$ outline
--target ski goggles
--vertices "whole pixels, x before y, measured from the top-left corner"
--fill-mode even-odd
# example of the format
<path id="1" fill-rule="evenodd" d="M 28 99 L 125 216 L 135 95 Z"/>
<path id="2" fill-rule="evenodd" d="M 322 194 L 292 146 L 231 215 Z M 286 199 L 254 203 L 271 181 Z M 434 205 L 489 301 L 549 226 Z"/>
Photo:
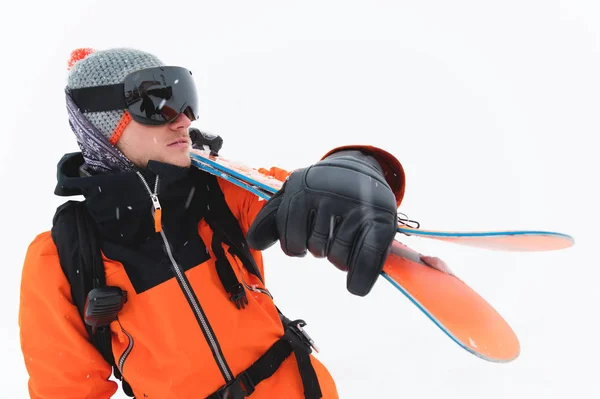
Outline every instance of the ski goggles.
<path id="1" fill-rule="evenodd" d="M 133 120 L 143 125 L 163 125 L 174 121 L 182 112 L 192 121 L 198 119 L 198 101 L 196 87 L 192 76 L 192 72 L 182 67 L 174 66 L 165 66 L 143 69 L 132 73 L 126 76 L 123 83 L 66 90 L 82 112 L 99 112 L 115 110 L 128 110 Z"/>

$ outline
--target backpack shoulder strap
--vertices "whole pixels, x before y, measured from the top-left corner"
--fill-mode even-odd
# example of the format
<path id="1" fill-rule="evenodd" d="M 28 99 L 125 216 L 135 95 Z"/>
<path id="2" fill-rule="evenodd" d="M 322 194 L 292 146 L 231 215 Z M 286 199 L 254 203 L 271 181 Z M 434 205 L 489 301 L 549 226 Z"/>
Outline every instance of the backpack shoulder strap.
<path id="1" fill-rule="evenodd" d="M 111 333 L 109 326 L 92 329 L 84 320 L 84 312 L 88 293 L 93 289 L 106 286 L 104 267 L 100 249 L 101 243 L 93 220 L 85 207 L 85 203 L 77 201 L 68 201 L 58 207 L 53 219 L 53 225 L 51 231 L 51 235 L 58 251 L 61 267 L 70 284 L 72 299 L 77 308 L 87 330 L 91 342 L 101 354 L 106 361 L 112 366 L 115 377 L 121 380 L 124 392 L 130 397 L 134 397 L 131 387 L 122 377 L 117 367 L 112 351 Z"/>
<path id="2" fill-rule="evenodd" d="M 85 208 L 83 202 L 73 201 L 67 201 L 58 208 L 54 217 L 51 234 L 59 254 L 61 267 L 71 285 L 72 298 L 83 319 L 85 302 L 89 291 L 106 283 L 102 261 L 98 262 L 96 254 L 99 250 L 95 229 Z M 91 334 L 91 327 L 86 324 L 87 329 Z"/>
<path id="3" fill-rule="evenodd" d="M 223 236 L 224 242 L 228 244 L 232 251 L 242 262 L 248 271 L 263 281 L 262 276 L 250 251 L 245 235 L 240 226 L 238 221 L 233 214 L 226 201 L 223 193 L 217 181 L 217 177 L 206 173 L 206 182 L 209 195 L 210 205 L 213 210 L 205 215 L 205 219 L 213 231 Z"/>

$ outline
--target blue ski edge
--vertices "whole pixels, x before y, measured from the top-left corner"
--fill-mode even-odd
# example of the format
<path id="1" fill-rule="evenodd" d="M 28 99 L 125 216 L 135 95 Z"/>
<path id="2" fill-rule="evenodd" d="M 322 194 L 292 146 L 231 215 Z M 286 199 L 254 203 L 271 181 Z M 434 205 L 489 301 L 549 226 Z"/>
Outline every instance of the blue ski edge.
<path id="1" fill-rule="evenodd" d="M 549 236 L 563 237 L 568 239 L 574 241 L 573 237 L 567 234 L 557 232 L 537 230 L 518 230 L 496 231 L 474 232 L 456 232 L 430 231 L 399 227 L 397 231 L 409 235 L 416 235 L 438 237 L 478 237 L 501 236 L 513 236 L 534 235 L 538 236 L 542 235 Z"/>
<path id="2" fill-rule="evenodd" d="M 253 184 L 265 191 L 275 194 L 276 190 L 269 186 L 254 179 L 252 179 L 232 169 L 227 168 L 207 158 L 198 155 L 190 152 L 191 157 L 202 163 L 206 164 L 210 166 L 215 169 L 223 171 L 241 180 L 246 181 L 252 180 Z"/>

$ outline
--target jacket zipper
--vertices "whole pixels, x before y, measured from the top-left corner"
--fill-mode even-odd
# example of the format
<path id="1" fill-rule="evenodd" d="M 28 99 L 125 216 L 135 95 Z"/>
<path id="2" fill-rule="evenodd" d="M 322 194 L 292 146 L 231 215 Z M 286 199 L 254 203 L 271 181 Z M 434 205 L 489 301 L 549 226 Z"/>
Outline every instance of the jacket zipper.
<path id="1" fill-rule="evenodd" d="M 248 289 L 254 292 L 260 293 L 268 296 L 272 299 L 274 298 L 273 297 L 267 289 L 264 289 L 255 284 L 251 285 L 248 284 L 244 278 L 243 275 L 240 275 L 241 280 L 243 285 Z M 244 263 L 239 259 L 238 255 L 233 254 L 230 249 L 226 255 L 229 259 L 232 264 L 231 260 L 232 261 L 239 265 L 238 261 Z"/>
<path id="2" fill-rule="evenodd" d="M 250 286 L 242 277 L 242 281 L 245 287 L 250 290 L 254 292 L 261 293 L 266 295 L 273 299 L 273 298 L 269 291 L 266 290 L 261 288 L 256 285 L 254 285 Z"/>
<path id="3" fill-rule="evenodd" d="M 132 336 L 121 326 L 121 329 L 124 334 L 128 337 L 129 341 L 129 342 L 127 347 L 119 359 L 118 366 L 119 369 L 122 376 L 123 376 L 123 368 L 126 360 L 132 350 L 134 345 L 134 341 Z"/>
<path id="4" fill-rule="evenodd" d="M 226 362 L 217 340 L 208 322 L 207 318 L 202 309 L 198 300 L 194 294 L 187 278 L 173 256 L 170 245 L 165 234 L 164 229 L 161 224 L 160 234 L 166 249 L 167 254 L 171 262 L 172 269 L 175 273 L 178 282 L 185 296 L 193 310 L 211 350 L 218 366 L 227 383 L 233 380 L 232 372 Z M 151 197 L 154 211 L 155 213 L 160 207 L 160 203 L 158 199 L 158 188 L 159 178 L 157 174 L 154 190 L 153 192 L 141 173 L 136 172 L 143 183 Z"/>

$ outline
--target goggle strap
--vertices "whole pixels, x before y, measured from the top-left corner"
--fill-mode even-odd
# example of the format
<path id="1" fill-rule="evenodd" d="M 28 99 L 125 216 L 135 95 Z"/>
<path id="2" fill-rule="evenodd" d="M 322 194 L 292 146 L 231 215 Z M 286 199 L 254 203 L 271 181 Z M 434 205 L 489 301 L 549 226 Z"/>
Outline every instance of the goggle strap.
<path id="1" fill-rule="evenodd" d="M 127 104 L 124 97 L 124 84 L 118 84 L 72 89 L 69 90 L 70 95 L 75 103 L 82 112 L 99 112 L 115 110 L 123 110 L 127 109 Z"/>

